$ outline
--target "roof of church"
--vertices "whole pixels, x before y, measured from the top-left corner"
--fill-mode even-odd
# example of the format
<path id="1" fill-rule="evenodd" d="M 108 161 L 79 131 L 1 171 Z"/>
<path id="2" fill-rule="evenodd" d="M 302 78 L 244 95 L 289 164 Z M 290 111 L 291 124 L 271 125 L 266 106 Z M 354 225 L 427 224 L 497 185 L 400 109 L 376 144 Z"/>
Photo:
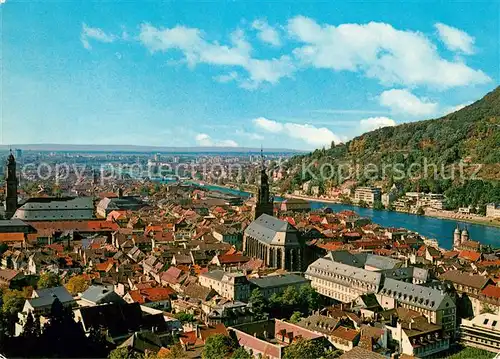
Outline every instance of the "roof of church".
<path id="1" fill-rule="evenodd" d="M 262 214 L 261 216 L 252 222 L 250 224 L 245 230 L 245 234 L 265 243 L 283 245 L 290 240 L 290 241 L 297 240 L 297 231 L 290 223 L 271 216 L 267 214 Z M 277 238 L 277 234 L 281 234 L 285 236 L 283 243 L 280 242 L 280 238 Z"/>

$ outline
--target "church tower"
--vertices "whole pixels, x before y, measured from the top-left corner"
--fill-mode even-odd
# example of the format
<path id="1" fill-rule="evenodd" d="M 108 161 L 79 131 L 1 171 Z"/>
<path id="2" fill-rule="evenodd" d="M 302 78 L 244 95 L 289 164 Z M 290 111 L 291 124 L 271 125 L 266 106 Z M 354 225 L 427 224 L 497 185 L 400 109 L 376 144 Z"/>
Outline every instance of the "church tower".
<path id="1" fill-rule="evenodd" d="M 14 157 L 11 151 L 8 157 L 5 176 L 5 211 L 6 219 L 10 219 L 16 211 L 18 206 L 17 187 L 18 183 L 16 173 L 16 162 Z"/>
<path id="2" fill-rule="evenodd" d="M 454 232 L 454 239 L 453 243 L 454 245 L 454 249 L 456 249 L 460 247 L 461 241 L 461 234 L 460 229 L 457 223 L 457 226 Z"/>
<path id="3" fill-rule="evenodd" d="M 267 214 L 273 217 L 273 199 L 270 195 L 269 185 L 268 181 L 268 177 L 264 163 L 263 152 L 261 148 L 261 161 L 260 180 L 259 185 L 254 212 L 254 219 L 256 219 L 263 214 Z"/>
<path id="4" fill-rule="evenodd" d="M 462 230 L 461 237 L 461 244 L 465 244 L 463 243 L 469 241 L 469 233 L 466 227 Z"/>

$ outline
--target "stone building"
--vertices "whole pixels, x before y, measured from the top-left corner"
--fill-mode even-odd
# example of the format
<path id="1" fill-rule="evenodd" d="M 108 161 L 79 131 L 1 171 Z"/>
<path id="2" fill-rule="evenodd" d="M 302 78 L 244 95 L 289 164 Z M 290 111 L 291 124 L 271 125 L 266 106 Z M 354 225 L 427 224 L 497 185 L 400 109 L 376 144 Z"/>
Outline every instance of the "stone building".
<path id="1" fill-rule="evenodd" d="M 296 228 L 286 221 L 280 220 L 267 214 L 262 214 L 259 218 L 252 222 L 245 230 L 243 240 L 243 248 L 246 255 L 252 257 L 262 259 L 267 267 L 279 268 L 291 271 L 301 271 L 303 264 L 304 246 L 300 238 L 299 233 Z"/>

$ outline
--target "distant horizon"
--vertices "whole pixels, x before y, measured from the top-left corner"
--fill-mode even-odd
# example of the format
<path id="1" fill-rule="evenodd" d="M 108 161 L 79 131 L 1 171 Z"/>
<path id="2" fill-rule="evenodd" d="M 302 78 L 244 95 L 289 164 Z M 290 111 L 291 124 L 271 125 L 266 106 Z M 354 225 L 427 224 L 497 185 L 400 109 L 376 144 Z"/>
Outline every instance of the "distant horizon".
<path id="1" fill-rule="evenodd" d="M 203 152 L 222 153 L 220 152 L 235 153 L 244 153 L 242 152 L 261 153 L 261 147 L 235 147 L 213 146 L 162 146 L 140 145 L 118 145 L 113 144 L 109 145 L 97 144 L 70 144 L 48 143 L 42 144 L 18 144 L 0 145 L 0 150 L 6 151 L 19 149 L 23 151 L 64 151 L 75 152 L 79 151 L 98 152 L 103 152 L 111 150 L 119 152 L 151 152 L 180 153 L 184 152 L 188 153 Z M 305 153 L 310 151 L 282 148 L 262 148 L 263 153 Z"/>

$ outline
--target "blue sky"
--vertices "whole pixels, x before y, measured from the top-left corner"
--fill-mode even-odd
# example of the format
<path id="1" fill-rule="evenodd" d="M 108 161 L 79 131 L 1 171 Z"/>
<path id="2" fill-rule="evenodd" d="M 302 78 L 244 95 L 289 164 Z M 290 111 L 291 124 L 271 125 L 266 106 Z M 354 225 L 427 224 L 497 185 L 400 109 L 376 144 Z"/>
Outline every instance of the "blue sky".
<path id="1" fill-rule="evenodd" d="M 375 2 L 329 4 L 325 2 L 226 2 L 108 1 L 104 2 L 0 0 L 2 43 L 2 97 L 1 144 L 28 143 L 116 144 L 175 146 L 232 146 L 309 149 L 348 139 L 374 128 L 436 117 L 461 107 L 481 97 L 499 84 L 499 3 Z"/>

